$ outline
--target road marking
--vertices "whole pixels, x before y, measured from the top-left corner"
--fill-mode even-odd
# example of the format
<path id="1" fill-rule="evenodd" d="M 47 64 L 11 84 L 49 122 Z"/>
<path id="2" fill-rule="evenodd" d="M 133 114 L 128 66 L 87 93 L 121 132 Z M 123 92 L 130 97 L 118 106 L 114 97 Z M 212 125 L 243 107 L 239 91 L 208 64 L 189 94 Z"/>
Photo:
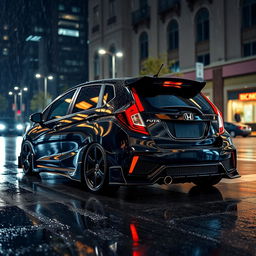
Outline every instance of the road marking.
<path id="1" fill-rule="evenodd" d="M 256 159 L 248 158 L 237 158 L 238 161 L 247 161 L 256 162 Z"/>
<path id="2" fill-rule="evenodd" d="M 221 183 L 235 183 L 250 182 L 256 181 L 256 174 L 252 174 L 248 175 L 243 175 L 239 178 L 233 179 L 225 179 L 225 178 L 221 180 Z"/>

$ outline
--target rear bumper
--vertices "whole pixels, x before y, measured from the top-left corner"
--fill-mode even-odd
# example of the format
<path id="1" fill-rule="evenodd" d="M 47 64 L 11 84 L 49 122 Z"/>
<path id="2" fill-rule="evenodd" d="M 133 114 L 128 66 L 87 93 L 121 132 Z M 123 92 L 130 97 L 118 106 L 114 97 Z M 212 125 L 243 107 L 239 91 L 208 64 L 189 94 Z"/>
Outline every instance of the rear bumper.
<path id="1" fill-rule="evenodd" d="M 172 178 L 173 183 L 179 183 L 190 182 L 199 177 L 221 176 L 227 178 L 236 178 L 240 177 L 236 168 L 236 152 L 235 148 L 232 148 L 227 151 L 217 150 L 183 150 L 171 152 L 157 153 L 148 155 L 136 153 L 139 157 L 137 162 L 132 172 L 130 166 L 126 167 L 122 166 L 112 166 L 109 170 L 109 180 L 110 184 L 130 185 L 163 183 L 164 178 L 168 176 Z"/>

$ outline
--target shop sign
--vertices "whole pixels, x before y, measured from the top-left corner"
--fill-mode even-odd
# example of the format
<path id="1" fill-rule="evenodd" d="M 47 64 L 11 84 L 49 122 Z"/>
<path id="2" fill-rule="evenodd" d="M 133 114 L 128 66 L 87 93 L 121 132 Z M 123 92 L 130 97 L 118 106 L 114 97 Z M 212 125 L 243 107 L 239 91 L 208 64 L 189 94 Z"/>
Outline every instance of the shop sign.
<path id="1" fill-rule="evenodd" d="M 256 92 L 253 92 L 249 93 L 240 93 L 239 96 L 239 100 L 244 101 L 249 101 L 256 100 Z"/>

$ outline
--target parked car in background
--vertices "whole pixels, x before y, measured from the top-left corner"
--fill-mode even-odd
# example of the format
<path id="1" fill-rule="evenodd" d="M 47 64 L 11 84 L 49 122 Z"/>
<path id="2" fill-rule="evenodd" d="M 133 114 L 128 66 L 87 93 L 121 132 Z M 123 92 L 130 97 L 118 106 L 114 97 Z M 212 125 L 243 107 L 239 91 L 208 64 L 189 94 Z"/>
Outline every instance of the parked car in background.
<path id="1" fill-rule="evenodd" d="M 23 123 L 10 118 L 1 118 L 0 121 L 0 136 L 7 136 L 11 135 L 20 136 L 24 134 L 25 130 L 25 124 Z"/>
<path id="2" fill-rule="evenodd" d="M 252 130 L 253 129 L 249 126 L 241 123 L 235 123 L 225 122 L 224 124 L 225 128 L 229 134 L 233 137 L 240 136 L 246 137 L 250 135 Z"/>
<path id="3" fill-rule="evenodd" d="M 96 192 L 115 189 L 120 185 L 165 184 L 191 182 L 201 186 L 209 186 L 217 184 L 223 177 L 230 178 L 239 178 L 236 168 L 236 151 L 229 134 L 225 131 L 222 117 L 220 112 L 210 100 L 200 92 L 206 83 L 176 78 L 139 77 L 135 78 L 102 80 L 85 83 L 70 89 L 56 99 L 41 113 L 35 113 L 30 118 L 34 125 L 24 134 L 19 161 L 19 166 L 28 175 L 45 171 L 61 174 L 84 183 L 89 191 Z"/>

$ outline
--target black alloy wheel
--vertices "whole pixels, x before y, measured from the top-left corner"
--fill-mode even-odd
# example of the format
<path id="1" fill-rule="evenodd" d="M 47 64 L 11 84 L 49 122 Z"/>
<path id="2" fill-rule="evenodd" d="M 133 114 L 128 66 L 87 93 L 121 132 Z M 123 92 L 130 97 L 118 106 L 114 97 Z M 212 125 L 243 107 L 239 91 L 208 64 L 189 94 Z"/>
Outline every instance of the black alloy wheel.
<path id="1" fill-rule="evenodd" d="M 89 190 L 93 192 L 100 192 L 104 190 L 104 189 L 107 185 L 107 164 L 106 155 L 104 149 L 98 144 L 92 144 L 88 149 L 85 158 L 83 175 L 84 181 Z"/>
<path id="2" fill-rule="evenodd" d="M 23 170 L 26 176 L 27 175 L 33 175 L 33 166 L 34 156 L 33 151 L 31 147 L 28 143 L 25 143 L 22 147 L 22 156 Z"/>

